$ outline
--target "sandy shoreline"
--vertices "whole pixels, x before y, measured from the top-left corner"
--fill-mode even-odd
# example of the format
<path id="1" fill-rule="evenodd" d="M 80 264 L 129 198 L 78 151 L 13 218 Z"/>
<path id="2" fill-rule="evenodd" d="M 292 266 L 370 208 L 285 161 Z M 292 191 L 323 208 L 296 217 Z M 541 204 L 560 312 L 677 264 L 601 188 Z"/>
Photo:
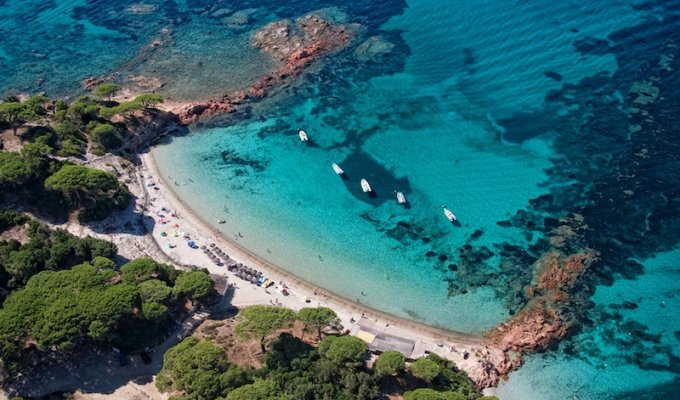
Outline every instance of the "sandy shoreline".
<path id="1" fill-rule="evenodd" d="M 326 306 L 334 310 L 342 321 L 344 327 L 354 334 L 362 326 L 391 335 L 414 340 L 416 344 L 412 357 L 418 357 L 430 352 L 439 354 L 454 361 L 460 368 L 469 371 L 480 367 L 481 361 L 476 355 L 485 349 L 483 338 L 468 334 L 436 328 L 390 315 L 343 298 L 289 273 L 259 257 L 224 235 L 201 218 L 174 192 L 157 168 L 152 154 L 148 152 L 140 156 L 142 163 L 140 167 L 144 187 L 152 199 L 145 213 L 157 222 L 148 228 L 159 247 L 173 262 L 182 265 L 196 265 L 207 268 L 211 273 L 227 277 L 228 281 L 236 285 L 231 302 L 235 306 L 278 303 L 286 307 L 297 310 L 303 307 Z M 280 294 L 272 287 L 267 294 L 264 289 L 242 281 L 224 267 L 215 266 L 200 250 L 191 249 L 181 237 L 175 237 L 170 231 L 186 233 L 201 246 L 214 243 L 237 261 L 259 270 L 276 282 L 284 282 L 291 294 L 287 297 Z M 177 216 L 168 218 L 163 209 L 174 211 Z M 463 358 L 463 350 L 470 354 L 467 360 Z M 168 247 L 171 242 L 177 246 L 172 249 Z M 165 225 L 158 222 L 167 219 Z M 161 232 L 165 232 L 168 236 L 161 236 Z M 305 297 L 309 299 L 309 304 L 304 301 Z"/>
<path id="2" fill-rule="evenodd" d="M 386 337 L 398 337 L 414 343 L 409 357 L 414 359 L 430 353 L 435 353 L 454 362 L 461 369 L 467 372 L 474 381 L 485 382 L 490 361 L 497 352 L 492 345 L 488 347 L 482 337 L 436 328 L 390 315 L 343 298 L 291 274 L 253 254 L 200 218 L 172 189 L 173 182 L 166 182 L 157 168 L 151 153 L 139 154 L 141 163 L 137 167 L 114 156 L 107 156 L 89 161 L 86 165 L 112 171 L 125 181 L 136 199 L 128 209 L 96 224 L 85 225 L 72 221 L 56 225 L 47 223 L 52 227 L 65 229 L 78 236 L 91 236 L 111 241 L 117 245 L 123 261 L 140 257 L 148 257 L 183 268 L 195 265 L 208 269 L 211 274 L 225 277 L 232 287 L 218 307 L 240 307 L 257 304 L 277 304 L 296 310 L 305 307 L 325 306 L 334 310 L 350 334 L 355 335 L 362 331 Z M 267 290 L 239 279 L 224 266 L 218 267 L 199 249 L 192 249 L 186 244 L 185 234 L 200 246 L 214 243 L 233 259 L 258 270 L 278 284 L 282 281 L 291 293 L 285 297 L 273 286 Z M 106 399 L 119 400 L 123 398 L 163 400 L 168 396 L 158 392 L 153 385 L 137 385 L 133 379 L 115 391 L 83 390 L 77 399 Z M 57 390 L 74 390 L 81 387 L 76 375 L 50 388 Z M 0 400 L 6 395 L 0 390 Z M 493 395 L 493 389 L 485 391 Z"/>

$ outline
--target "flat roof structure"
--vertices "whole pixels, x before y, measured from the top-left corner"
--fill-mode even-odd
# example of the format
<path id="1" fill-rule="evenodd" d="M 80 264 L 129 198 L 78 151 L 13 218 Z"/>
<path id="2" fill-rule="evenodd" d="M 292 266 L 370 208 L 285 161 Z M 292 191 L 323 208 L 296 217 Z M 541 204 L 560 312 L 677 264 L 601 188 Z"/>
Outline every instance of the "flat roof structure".
<path id="1" fill-rule="evenodd" d="M 415 340 L 408 339 L 384 333 L 374 329 L 363 326 L 361 326 L 359 330 L 355 335 L 364 341 L 369 345 L 369 350 L 373 352 L 382 352 L 395 350 L 401 352 L 406 357 L 410 359 L 416 344 Z"/>

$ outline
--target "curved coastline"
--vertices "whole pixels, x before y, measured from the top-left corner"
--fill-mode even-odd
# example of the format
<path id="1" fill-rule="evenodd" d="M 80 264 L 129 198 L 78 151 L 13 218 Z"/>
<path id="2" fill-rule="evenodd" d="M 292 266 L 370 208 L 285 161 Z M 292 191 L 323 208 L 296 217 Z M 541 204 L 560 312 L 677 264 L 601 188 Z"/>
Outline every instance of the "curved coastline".
<path id="1" fill-rule="evenodd" d="M 275 282 L 284 282 L 291 294 L 286 297 L 271 293 L 236 279 L 235 275 L 223 267 L 217 267 L 201 252 L 182 246 L 169 250 L 161 241 L 162 225 L 156 224 L 148 230 L 161 251 L 175 263 L 182 265 L 199 265 L 206 268 L 213 274 L 225 276 L 232 287 L 229 292 L 231 305 L 238 307 L 256 304 L 279 304 L 295 310 L 311 306 L 327 306 L 336 312 L 346 330 L 353 335 L 364 329 L 413 341 L 414 347 L 410 357 L 415 359 L 432 352 L 453 361 L 481 387 L 489 386 L 486 378 L 490 369 L 495 369 L 492 359 L 499 359 L 490 353 L 495 350 L 484 337 L 436 327 L 392 315 L 347 299 L 327 289 L 311 283 L 260 257 L 229 238 L 202 218 L 172 189 L 159 170 L 151 151 L 140 155 L 141 169 L 144 173 L 144 186 L 151 182 L 160 189 L 152 193 L 155 197 L 146 212 L 151 217 L 163 207 L 174 209 L 182 229 L 200 242 L 214 242 L 224 250 L 234 259 L 276 277 Z"/>
<path id="2" fill-rule="evenodd" d="M 308 296 L 313 300 L 319 300 L 324 299 L 332 308 L 346 310 L 356 313 L 364 313 L 366 318 L 375 319 L 416 331 L 430 336 L 452 341 L 467 341 L 481 345 L 483 341 L 482 336 L 437 327 L 399 317 L 347 299 L 333 292 L 327 288 L 323 288 L 289 272 L 284 269 L 262 258 L 235 241 L 229 238 L 206 221 L 197 213 L 172 189 L 159 170 L 152 153 L 142 155 L 143 165 L 147 166 L 153 177 L 159 181 L 161 188 L 161 195 L 166 202 L 171 204 L 172 208 L 179 209 L 180 213 L 200 232 L 210 232 L 217 244 L 221 244 L 230 250 L 229 254 L 234 258 L 242 262 L 279 276 L 289 284 L 301 289 L 306 294 L 310 292 L 323 292 L 316 296 Z M 163 252 L 171 259 L 175 260 L 174 254 L 169 254 L 160 243 L 158 243 Z M 223 267 L 220 272 L 226 271 Z"/>

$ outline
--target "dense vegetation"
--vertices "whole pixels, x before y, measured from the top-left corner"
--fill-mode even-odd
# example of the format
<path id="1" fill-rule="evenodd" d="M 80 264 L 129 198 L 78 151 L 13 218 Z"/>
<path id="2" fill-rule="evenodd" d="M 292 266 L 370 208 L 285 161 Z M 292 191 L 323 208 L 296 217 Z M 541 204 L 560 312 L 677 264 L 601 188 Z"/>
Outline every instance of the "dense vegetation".
<path id="1" fill-rule="evenodd" d="M 21 140 L 30 143 L 40 143 L 49 147 L 49 154 L 66 157 L 82 157 L 88 149 L 92 154 L 101 155 L 108 151 L 114 151 L 120 148 L 124 143 L 123 137 L 126 127 L 124 123 L 115 123 L 110 119 L 117 114 L 126 117 L 139 110 L 150 110 L 156 105 L 164 102 L 163 96 L 151 93 L 141 94 L 131 101 L 119 103 L 110 100 L 121 88 L 118 84 L 105 83 L 94 89 L 94 94 L 102 99 L 97 100 L 87 96 L 82 96 L 70 104 L 62 100 L 52 100 L 40 95 L 30 97 L 22 102 L 15 96 L 10 96 L 0 103 L 0 129 L 4 129 L 3 124 L 12 129 L 13 134 L 17 136 L 19 128 L 26 125 L 27 129 L 21 133 Z"/>
<path id="2" fill-rule="evenodd" d="M 126 208 L 131 198 L 127 187 L 111 173 L 69 163 L 49 156 L 50 149 L 46 144 L 32 143 L 24 146 L 20 153 L 0 151 L 0 201 L 13 199 L 21 202 L 23 207 L 31 207 L 49 215 L 61 215 L 77 209 L 81 221 L 99 220 L 108 216 L 113 210 Z"/>
<path id="3" fill-rule="evenodd" d="M 368 348 L 364 342 L 353 336 L 325 336 L 316 348 L 285 331 L 296 318 L 308 326 L 312 314 L 315 320 L 323 320 L 321 330 L 333 325 L 337 317 L 333 311 L 326 308 L 306 308 L 297 313 L 280 307 L 252 306 L 242 310 L 237 317 L 236 333 L 240 336 L 265 337 L 284 330 L 273 340 L 266 353 L 265 366 L 259 369 L 243 368 L 230 363 L 224 350 L 211 342 L 188 338 L 165 354 L 163 370 L 158 374 L 157 385 L 161 391 L 177 391 L 183 393 L 172 400 L 293 400 L 340 399 L 355 400 L 381 398 L 380 387 L 389 380 L 398 380 L 411 390 L 405 393 L 405 398 L 413 400 L 475 400 L 484 398 L 464 372 L 458 370 L 453 363 L 433 355 L 415 362 L 407 370 L 404 356 L 397 352 L 381 353 L 372 370 L 367 368 Z"/>
<path id="4" fill-rule="evenodd" d="M 23 245 L 16 241 L 0 242 L 0 268 L 4 292 L 12 290 L 0 310 L 0 356 L 6 367 L 14 368 L 27 350 L 27 344 L 34 343 L 36 351 L 69 350 L 85 344 L 133 349 L 142 347 L 158 337 L 174 323 L 172 316 L 182 312 L 187 301 L 203 302 L 212 294 L 213 282 L 207 273 L 199 270 L 183 272 L 149 259 L 136 259 L 115 270 L 116 247 L 111 243 L 91 238 L 80 239 L 60 230 L 51 231 L 34 222 L 29 222 L 29 241 Z"/>
<path id="5" fill-rule="evenodd" d="M 102 220 L 113 211 L 127 206 L 130 196 L 126 186 L 118 182 L 115 176 L 107 172 L 76 165 L 62 157 L 82 158 L 88 152 L 95 155 L 100 155 L 120 149 L 125 143 L 126 124 L 112 122 L 111 118 L 115 115 L 126 117 L 138 110 L 148 110 L 164 100 L 161 96 L 154 94 L 142 94 L 130 102 L 120 103 L 111 102 L 109 97 L 121 89 L 117 84 L 103 84 L 94 92 L 107 100 L 97 100 L 84 95 L 70 104 L 60 100 L 51 100 L 43 96 L 34 96 L 22 101 L 15 97 L 6 98 L 0 105 L 0 129 L 10 127 L 14 135 L 20 139 L 23 148 L 18 152 L 0 151 L 0 200 L 9 200 L 5 193 L 12 193 L 14 199 L 47 215 L 63 215 L 69 211 L 78 210 L 80 221 Z"/>
<path id="6" fill-rule="evenodd" d="M 26 224 L 27 241 L 23 244 L 15 239 L 7 241 L 0 241 L 0 302 L 6 297 L 4 294 L 23 287 L 33 275 L 45 270 L 50 270 L 54 271 L 67 269 L 75 265 L 96 260 L 106 259 L 112 264 L 117 251 L 116 246 L 109 242 L 89 237 L 81 239 L 63 230 L 51 230 L 32 220 L 27 222 L 27 218 L 15 212 L 3 210 L 0 213 L 0 233 L 6 228 Z"/>

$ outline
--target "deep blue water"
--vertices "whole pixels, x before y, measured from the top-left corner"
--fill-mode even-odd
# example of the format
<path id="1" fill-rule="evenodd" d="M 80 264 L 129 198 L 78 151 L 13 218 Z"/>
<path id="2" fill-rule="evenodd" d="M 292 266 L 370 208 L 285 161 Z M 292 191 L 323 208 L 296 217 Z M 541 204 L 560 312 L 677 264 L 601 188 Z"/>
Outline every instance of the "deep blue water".
<path id="1" fill-rule="evenodd" d="M 501 399 L 601 399 L 673 397 L 678 391 L 679 307 L 680 178 L 680 76 L 677 71 L 680 1 L 446 1 L 442 0 L 378 1 L 148 1 L 145 13 L 132 13 L 131 1 L 10 1 L 0 2 L 0 92 L 44 90 L 58 96 L 79 94 L 79 81 L 88 76 L 113 74 L 124 84 L 141 75 L 158 78 L 165 84 L 159 91 L 173 98 L 196 98 L 246 86 L 271 67 L 271 61 L 248 45 L 251 32 L 269 22 L 318 10 L 331 18 L 363 24 L 362 34 L 350 48 L 333 55 L 267 100 L 245 106 L 239 113 L 192 127 L 192 133 L 153 150 L 163 172 L 179 184 L 178 191 L 208 222 L 224 217 L 228 223 L 219 226 L 229 237 L 241 231 L 240 243 L 265 258 L 336 293 L 391 313 L 433 325 L 473 333 L 483 332 L 522 309 L 527 300 L 523 288 L 532 282 L 534 261 L 553 245 L 547 239 L 561 218 L 578 213 L 586 224 L 573 243 L 599 251 L 600 257 L 574 287 L 570 311 L 579 328 L 557 348 L 533 357 L 497 389 Z M 391 50 L 368 57 L 359 51 L 365 41 L 377 41 Z M 363 196 L 358 181 L 367 177 L 377 191 L 375 199 Z M 461 226 L 449 225 L 440 210 L 444 203 L 460 218 Z M 409 210 L 396 205 L 393 190 L 403 190 L 412 204 Z M 338 161 L 349 175 L 347 180 L 338 179 L 329 166 Z M 304 147 L 295 134 L 300 127 L 307 131 L 313 143 Z M 228 18 L 240 11 L 248 23 L 236 26 Z M 159 37 L 165 44 L 149 52 L 148 45 Z M 30 32 L 19 29 L 31 22 Z"/>

